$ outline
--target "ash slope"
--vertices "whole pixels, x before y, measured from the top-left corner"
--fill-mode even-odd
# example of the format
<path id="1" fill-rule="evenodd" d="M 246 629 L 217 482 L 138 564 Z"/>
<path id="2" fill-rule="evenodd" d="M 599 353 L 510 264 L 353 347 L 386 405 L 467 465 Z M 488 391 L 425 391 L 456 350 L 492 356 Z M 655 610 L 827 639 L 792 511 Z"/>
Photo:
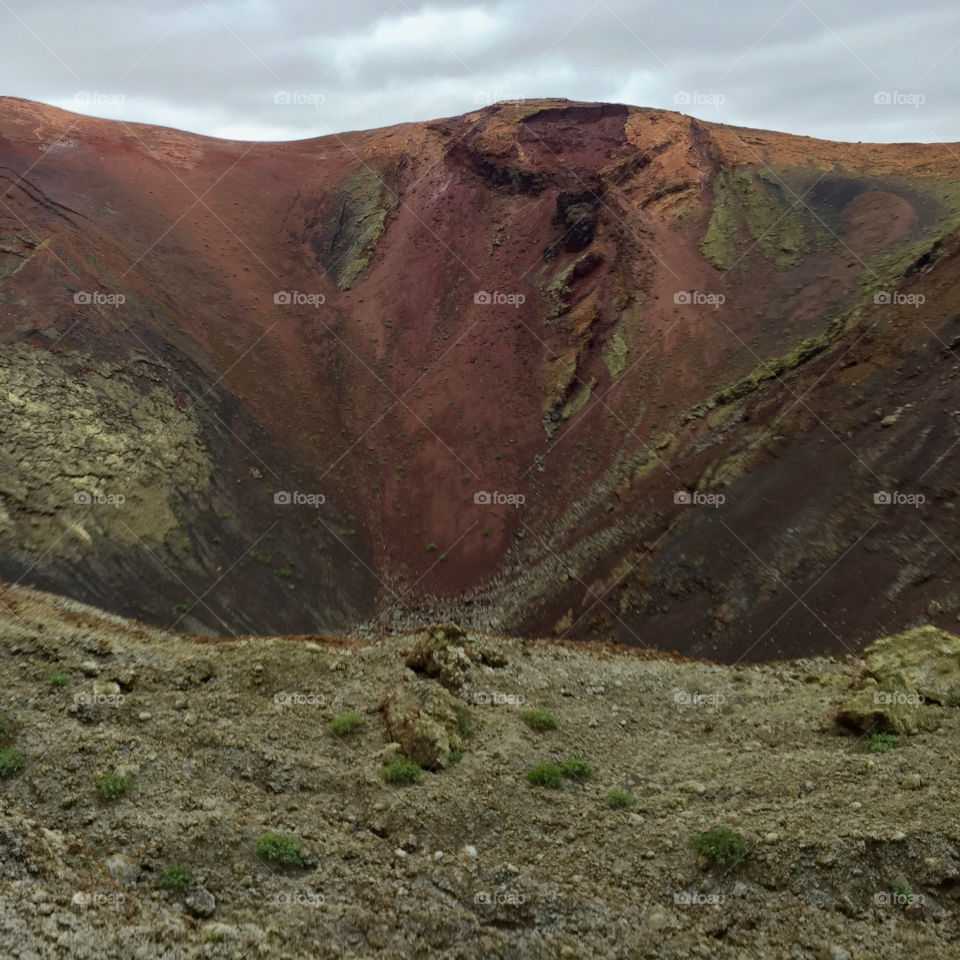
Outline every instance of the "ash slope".
<path id="1" fill-rule="evenodd" d="M 730 660 L 846 650 L 929 616 L 948 627 L 958 610 L 951 526 L 960 428 L 955 411 L 959 163 L 953 146 L 841 144 L 702 123 L 674 112 L 545 100 L 494 106 L 457 118 L 285 144 L 246 144 L 81 117 L 10 98 L 0 102 L 0 374 L 4 424 L 0 489 L 0 573 L 161 624 L 224 634 L 341 631 L 444 613 L 498 632 L 608 638 Z M 721 507 L 675 502 L 681 490 L 726 499 Z M 523 507 L 475 501 L 483 492 L 524 496 Z M 280 492 L 325 499 L 323 505 L 274 503 Z M 876 493 L 900 494 L 912 503 L 874 503 Z"/>

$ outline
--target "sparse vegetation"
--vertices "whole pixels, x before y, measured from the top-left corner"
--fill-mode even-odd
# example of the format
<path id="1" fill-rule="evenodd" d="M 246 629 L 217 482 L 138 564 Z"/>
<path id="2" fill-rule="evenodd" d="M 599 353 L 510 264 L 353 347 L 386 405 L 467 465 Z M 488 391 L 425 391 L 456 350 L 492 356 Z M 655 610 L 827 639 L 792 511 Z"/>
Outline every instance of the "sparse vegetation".
<path id="1" fill-rule="evenodd" d="M 294 835 L 269 832 L 260 836 L 254 846 L 254 852 L 257 857 L 276 866 L 289 867 L 303 867 L 305 863 L 302 852 L 302 846 L 300 840 Z"/>
<path id="2" fill-rule="evenodd" d="M 885 752 L 893 748 L 898 744 L 900 739 L 897 735 L 886 732 L 874 732 L 869 735 L 867 739 L 867 743 L 871 752 Z"/>
<path id="3" fill-rule="evenodd" d="M 582 759 L 571 759 L 565 761 L 561 764 L 561 768 L 563 775 L 569 778 L 577 780 L 586 780 L 593 776 L 593 769 L 588 762 Z"/>
<path id="4" fill-rule="evenodd" d="M 559 789 L 562 785 L 563 772 L 560 767 L 552 763 L 541 763 L 530 769 L 526 775 L 527 779 L 531 784 L 552 789 Z"/>
<path id="5" fill-rule="evenodd" d="M 538 731 L 543 731 L 555 729 L 559 726 L 558 720 L 553 714 L 548 711 L 540 709 L 531 709 L 523 712 L 520 718 L 532 729 Z"/>
<path id="6" fill-rule="evenodd" d="M 691 845 L 696 851 L 715 863 L 723 865 L 738 862 L 746 857 L 748 850 L 746 842 L 732 831 L 724 827 L 715 827 L 709 831 L 692 836 L 690 841 Z"/>
<path id="7" fill-rule="evenodd" d="M 23 752 L 13 747 L 8 747 L 0 750 L 0 778 L 8 778 L 19 772 L 23 767 L 25 763 L 25 758 Z"/>
<path id="8" fill-rule="evenodd" d="M 176 891 L 180 891 L 186 889 L 192 881 L 192 871 L 188 867 L 181 865 L 174 865 L 165 870 L 160 879 L 159 883 L 162 888 Z"/>
<path id="9" fill-rule="evenodd" d="M 98 776 L 95 780 L 95 787 L 103 799 L 112 802 L 131 792 L 134 786 L 133 778 L 117 773 Z"/>
<path id="10" fill-rule="evenodd" d="M 69 684 L 70 680 L 69 676 L 61 671 L 54 669 L 49 676 L 49 682 L 51 686 L 57 687 L 61 687 Z"/>
<path id="11" fill-rule="evenodd" d="M 408 784 L 418 782 L 423 778 L 423 770 L 419 764 L 405 756 L 399 755 L 381 771 L 381 776 L 386 782 L 394 784 Z"/>
<path id="12" fill-rule="evenodd" d="M 336 735 L 343 736 L 352 732 L 361 726 L 365 723 L 365 718 L 354 710 L 337 714 L 328 724 L 328 729 Z"/>
<path id="13" fill-rule="evenodd" d="M 609 792 L 605 798 L 605 804 L 609 807 L 615 809 L 622 809 L 630 806 L 635 802 L 632 794 L 625 790 L 619 789 Z"/>
<path id="14" fill-rule="evenodd" d="M 908 902 L 914 895 L 912 888 L 906 881 L 897 880 L 890 883 L 890 890 L 898 900 L 902 903 Z"/>
<path id="15" fill-rule="evenodd" d="M 457 718 L 457 725 L 458 731 L 462 737 L 468 737 L 472 730 L 472 726 L 469 713 L 466 707 L 462 705 L 458 705 L 454 707 Z"/>

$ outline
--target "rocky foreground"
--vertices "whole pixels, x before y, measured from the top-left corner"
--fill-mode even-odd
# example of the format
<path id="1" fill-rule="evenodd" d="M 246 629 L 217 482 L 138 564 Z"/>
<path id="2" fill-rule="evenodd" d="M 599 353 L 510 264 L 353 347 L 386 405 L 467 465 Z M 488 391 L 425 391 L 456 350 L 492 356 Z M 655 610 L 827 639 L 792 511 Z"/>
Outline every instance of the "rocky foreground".
<path id="1" fill-rule="evenodd" d="M 953 958 L 960 955 L 960 833 L 956 744 L 960 727 L 960 640 L 931 628 L 883 641 L 860 662 L 820 659 L 730 668 L 592 646 L 575 648 L 463 633 L 451 625 L 363 645 L 317 637 L 259 638 L 205 643 L 141 626 L 47 594 L 10 587 L 0 594 L 0 659 L 4 681 L 0 707 L 0 956 L 19 958 L 343 957 L 676 958 Z M 691 840 L 720 826 L 730 831 L 698 844 Z"/>

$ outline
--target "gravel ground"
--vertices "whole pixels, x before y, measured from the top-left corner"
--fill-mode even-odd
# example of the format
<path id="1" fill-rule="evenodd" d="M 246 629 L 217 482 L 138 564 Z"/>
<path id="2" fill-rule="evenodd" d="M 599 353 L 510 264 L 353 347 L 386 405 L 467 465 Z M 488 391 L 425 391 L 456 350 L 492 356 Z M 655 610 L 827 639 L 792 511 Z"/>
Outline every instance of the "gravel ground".
<path id="1" fill-rule="evenodd" d="M 863 680 L 858 662 L 821 659 L 732 668 L 599 647 L 571 647 L 467 634 L 415 672 L 405 665 L 405 652 L 424 636 L 406 635 L 365 643 L 305 637 L 206 642 L 154 630 L 39 591 L 10 587 L 0 593 L 1 714 L 7 719 L 0 747 L 23 752 L 23 768 L 0 781 L 0 955 L 18 958 L 288 957 L 733 958 L 828 960 L 960 957 L 957 709 L 925 703 L 919 731 L 883 753 L 835 723 L 836 711 Z M 384 707 L 396 687 L 455 706 L 461 750 L 410 786 L 387 785 L 380 772 L 397 751 Z M 747 855 L 733 863 L 713 864 L 691 846 L 691 836 L 718 826 L 730 828 L 747 843 Z M 529 784 L 525 773 L 537 763 L 588 760 L 594 775 L 550 789 Z M 277 867 L 254 854 L 256 840 L 267 832 L 295 835 L 302 845 L 302 866 Z M 113 801 L 99 795 L 97 777 L 124 775 L 133 789 Z M 329 718 L 345 710 L 361 714 L 365 723 L 342 737 L 328 731 Z M 188 865 L 192 876 L 184 890 L 165 889 L 160 880 L 171 865 Z M 531 707 L 552 712 L 558 728 L 537 733 L 521 717 Z M 629 791 L 631 804 L 616 810 L 604 803 L 611 790 Z M 417 727 L 429 739 L 440 726 Z"/>

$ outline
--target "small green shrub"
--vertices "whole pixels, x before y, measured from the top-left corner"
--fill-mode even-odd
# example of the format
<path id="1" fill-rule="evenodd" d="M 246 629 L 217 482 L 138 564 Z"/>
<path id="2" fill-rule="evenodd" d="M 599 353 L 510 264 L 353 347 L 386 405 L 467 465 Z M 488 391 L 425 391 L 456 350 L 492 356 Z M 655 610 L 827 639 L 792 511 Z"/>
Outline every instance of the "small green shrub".
<path id="1" fill-rule="evenodd" d="M 303 867 L 305 862 L 302 853 L 301 841 L 295 836 L 287 834 L 279 834 L 270 832 L 261 835 L 254 845 L 254 853 L 261 859 L 275 865 L 287 867 Z"/>
<path id="2" fill-rule="evenodd" d="M 452 750 L 448 756 L 448 764 L 454 765 L 460 762 L 463 756 L 463 752 L 459 750 Z"/>
<path id="3" fill-rule="evenodd" d="M 459 704 L 454 707 L 457 719 L 457 726 L 459 734 L 463 737 L 469 736 L 472 731 L 472 726 L 469 711 L 465 706 Z"/>
<path id="4" fill-rule="evenodd" d="M 61 687 L 69 684 L 70 680 L 69 676 L 61 671 L 57 670 L 53 670 L 49 676 L 49 682 L 51 686 L 57 687 Z"/>
<path id="5" fill-rule="evenodd" d="M 132 778 L 116 773 L 99 776 L 95 779 L 95 785 L 102 798 L 108 801 L 114 801 L 130 792 L 134 785 Z"/>
<path id="6" fill-rule="evenodd" d="M 634 799 L 631 793 L 625 790 L 618 789 L 608 793 L 604 801 L 608 807 L 616 809 L 629 807 L 634 803 Z"/>
<path id="7" fill-rule="evenodd" d="M 527 779 L 531 784 L 552 789 L 559 789 L 562 785 L 562 778 L 563 772 L 560 767 L 552 763 L 542 763 L 531 768 L 526 775 Z"/>
<path id="8" fill-rule="evenodd" d="M 357 712 L 351 711 L 340 713 L 332 719 L 328 725 L 328 729 L 334 734 L 342 736 L 352 732 L 365 723 L 365 718 Z"/>
<path id="9" fill-rule="evenodd" d="M 189 867 L 181 865 L 174 865 L 166 869 L 162 875 L 159 882 L 160 886 L 165 889 L 176 890 L 182 890 L 188 887 L 192 881 L 192 872 Z"/>
<path id="10" fill-rule="evenodd" d="M 540 709 L 531 709 L 521 713 L 521 719 L 532 729 L 538 731 L 543 731 L 556 729 L 559 725 L 556 717 L 548 711 Z"/>
<path id="11" fill-rule="evenodd" d="M 593 776 L 594 771 L 587 761 L 580 759 L 565 760 L 561 765 L 563 775 L 572 779 L 581 780 L 586 780 Z"/>
<path id="12" fill-rule="evenodd" d="M 423 771 L 420 765 L 403 755 L 398 755 L 392 762 L 383 768 L 380 775 L 386 782 L 396 784 L 406 784 L 418 782 L 423 778 Z"/>
<path id="13" fill-rule="evenodd" d="M 726 827 L 716 827 L 705 833 L 695 835 L 691 838 L 690 842 L 694 849 L 714 862 L 720 864 L 736 863 L 747 855 L 748 849 L 746 843 L 737 835 Z"/>
<path id="14" fill-rule="evenodd" d="M 890 890 L 901 902 L 908 901 L 914 896 L 912 888 L 906 881 L 895 881 L 890 884 Z"/>
<path id="15" fill-rule="evenodd" d="M 19 772 L 23 767 L 25 763 L 25 758 L 23 752 L 13 747 L 8 747 L 0 750 L 0 778 L 8 778 Z"/>
<path id="16" fill-rule="evenodd" d="M 866 741 L 871 752 L 884 752 L 889 750 L 896 746 L 899 742 L 899 736 L 885 732 L 874 732 L 869 735 Z"/>

